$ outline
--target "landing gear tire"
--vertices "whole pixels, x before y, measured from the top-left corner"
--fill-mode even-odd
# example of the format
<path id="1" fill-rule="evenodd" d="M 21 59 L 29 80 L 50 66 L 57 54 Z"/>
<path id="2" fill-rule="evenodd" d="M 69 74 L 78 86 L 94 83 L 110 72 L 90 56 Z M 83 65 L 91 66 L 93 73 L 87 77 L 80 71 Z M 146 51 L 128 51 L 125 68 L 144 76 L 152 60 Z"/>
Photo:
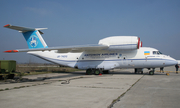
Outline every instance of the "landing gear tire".
<path id="1" fill-rule="evenodd" d="M 109 74 L 109 72 L 110 71 L 107 70 L 103 71 L 103 74 Z"/>
<path id="2" fill-rule="evenodd" d="M 152 70 L 153 71 L 149 71 L 149 75 L 154 75 L 154 71 Z"/>
<path id="3" fill-rule="evenodd" d="M 143 74 L 143 71 L 141 71 L 141 74 Z"/>
<path id="4" fill-rule="evenodd" d="M 95 75 L 99 75 L 100 74 L 100 70 L 96 69 L 94 73 Z"/>
<path id="5" fill-rule="evenodd" d="M 136 67 L 134 73 L 137 74 L 137 70 Z"/>
<path id="6" fill-rule="evenodd" d="M 92 70 L 91 69 L 87 69 L 86 72 L 87 75 L 92 75 Z"/>

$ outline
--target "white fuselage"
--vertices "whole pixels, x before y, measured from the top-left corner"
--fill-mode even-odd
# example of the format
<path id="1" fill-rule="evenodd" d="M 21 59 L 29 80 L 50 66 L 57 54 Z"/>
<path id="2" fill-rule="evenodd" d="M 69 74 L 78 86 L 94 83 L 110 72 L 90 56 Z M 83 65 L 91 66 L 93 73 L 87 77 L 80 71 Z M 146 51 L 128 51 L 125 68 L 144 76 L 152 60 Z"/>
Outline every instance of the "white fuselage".
<path id="1" fill-rule="evenodd" d="M 177 64 L 177 61 L 174 59 L 168 56 L 162 54 L 156 53 L 158 50 L 153 48 L 145 47 L 140 47 L 139 49 L 133 50 L 105 50 L 86 52 L 88 51 L 80 52 L 59 53 L 57 50 L 47 51 L 41 52 L 43 51 L 38 51 L 28 52 L 28 53 L 44 59 L 58 64 L 75 68 L 82 69 L 97 69 L 110 70 L 116 68 L 151 68 L 164 67 L 173 65 Z"/>

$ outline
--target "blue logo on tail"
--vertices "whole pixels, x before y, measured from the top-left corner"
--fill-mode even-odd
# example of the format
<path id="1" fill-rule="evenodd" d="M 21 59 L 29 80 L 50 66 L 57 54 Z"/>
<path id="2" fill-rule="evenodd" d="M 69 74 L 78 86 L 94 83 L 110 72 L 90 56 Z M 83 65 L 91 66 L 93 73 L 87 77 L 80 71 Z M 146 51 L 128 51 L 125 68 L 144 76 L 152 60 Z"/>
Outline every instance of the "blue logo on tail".
<path id="1" fill-rule="evenodd" d="M 30 43 L 28 43 L 32 46 L 31 47 L 35 48 L 38 44 L 37 38 L 39 38 L 37 36 L 33 35 L 30 37 Z"/>

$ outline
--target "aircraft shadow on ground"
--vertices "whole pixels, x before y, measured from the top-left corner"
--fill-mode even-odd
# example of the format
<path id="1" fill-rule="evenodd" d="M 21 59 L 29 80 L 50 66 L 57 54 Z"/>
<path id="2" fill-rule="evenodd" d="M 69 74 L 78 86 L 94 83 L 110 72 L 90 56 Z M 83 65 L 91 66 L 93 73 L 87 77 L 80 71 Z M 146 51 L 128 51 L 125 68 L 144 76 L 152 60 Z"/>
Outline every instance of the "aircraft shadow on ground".
<path id="1" fill-rule="evenodd" d="M 49 76 L 41 77 L 37 77 L 37 79 L 32 79 L 24 78 L 20 81 L 23 82 L 29 82 L 42 81 L 48 79 L 57 79 L 61 80 L 58 78 L 66 78 L 70 77 L 68 78 L 75 77 L 79 76 L 80 77 L 86 75 L 86 74 L 86 72 L 82 71 L 84 72 L 79 71 L 81 72 L 70 72 L 60 71 L 56 71 L 58 72 L 54 72 L 52 73 L 56 73 L 60 74 L 56 76 L 51 76 L 47 77 Z M 144 74 L 139 73 L 135 74 L 134 72 L 126 71 L 119 72 L 115 71 L 117 72 L 112 71 L 110 72 L 108 73 L 110 74 L 102 74 L 103 76 L 110 75 L 149 75 L 149 73 L 147 72 L 142 73 Z M 155 72 L 154 76 L 155 75 L 166 75 L 166 73 L 163 73 Z M 98 75 L 87 75 L 88 76 L 100 76 Z M 152 74 L 151 76 L 153 76 Z M 63 75 L 64 74 L 66 75 Z"/>
<path id="2" fill-rule="evenodd" d="M 136 74 L 133 72 L 128 71 L 125 71 L 121 72 L 111 72 L 108 74 L 113 74 L 117 75 L 115 74 L 128 75 L 149 75 L 149 72 L 144 72 L 143 74 L 139 73 L 136 73 Z M 163 73 L 155 72 L 154 75 L 166 75 L 166 73 Z M 153 76 L 152 74 L 151 76 Z"/>

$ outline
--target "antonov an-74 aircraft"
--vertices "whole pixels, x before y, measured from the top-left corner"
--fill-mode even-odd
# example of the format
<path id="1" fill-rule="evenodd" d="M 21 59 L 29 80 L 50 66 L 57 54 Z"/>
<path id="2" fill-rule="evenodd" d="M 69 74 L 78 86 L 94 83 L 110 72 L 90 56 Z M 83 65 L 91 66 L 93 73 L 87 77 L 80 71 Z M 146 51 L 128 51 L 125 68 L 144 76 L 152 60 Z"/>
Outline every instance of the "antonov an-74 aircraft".
<path id="1" fill-rule="evenodd" d="M 171 58 L 170 56 L 164 55 L 159 51 L 156 49 L 148 47 L 142 47 L 142 42 L 141 42 L 139 37 L 135 36 L 115 36 L 109 37 L 99 40 L 99 43 L 96 45 L 81 45 L 77 46 L 57 47 L 48 47 L 41 35 L 42 34 L 44 34 L 39 30 L 48 29 L 46 28 L 30 28 L 15 26 L 9 24 L 4 26 L 4 27 L 12 29 L 17 30 L 22 33 L 28 45 L 29 49 L 21 49 L 4 51 L 9 53 L 20 52 L 26 52 L 33 55 L 54 63 L 79 69 L 86 70 L 86 74 L 93 74 L 98 75 L 102 73 L 108 73 L 108 71 L 117 68 L 133 68 L 135 69 L 135 73 L 139 72 L 143 73 L 143 68 L 147 68 L 150 70 L 148 74 L 152 75 L 154 74 L 155 68 L 162 67 L 170 66 L 174 65 L 178 63 L 175 59 Z"/>

